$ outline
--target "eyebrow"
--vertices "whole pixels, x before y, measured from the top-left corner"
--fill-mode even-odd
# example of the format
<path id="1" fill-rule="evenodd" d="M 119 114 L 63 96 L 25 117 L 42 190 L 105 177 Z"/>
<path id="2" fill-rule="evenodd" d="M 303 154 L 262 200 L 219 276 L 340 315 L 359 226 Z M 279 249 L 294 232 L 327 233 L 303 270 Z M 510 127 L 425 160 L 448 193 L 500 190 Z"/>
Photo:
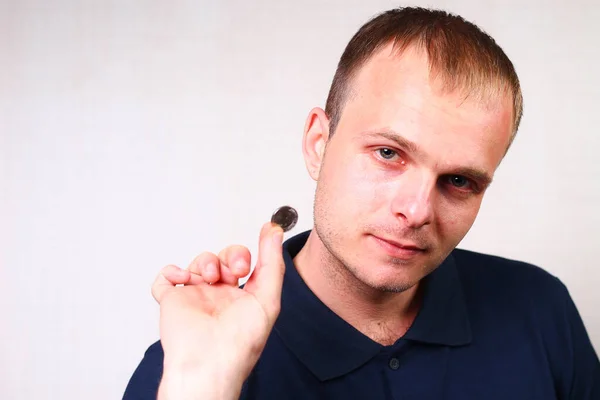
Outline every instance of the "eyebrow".
<path id="1" fill-rule="evenodd" d="M 390 130 L 383 130 L 381 131 L 371 131 L 363 132 L 360 136 L 377 137 L 382 137 L 394 142 L 402 149 L 422 159 L 427 157 L 426 153 L 415 143 Z M 462 167 L 457 169 L 449 175 L 463 175 L 476 181 L 486 189 L 492 182 L 492 177 L 486 172 L 476 168 L 466 167 Z"/>
<path id="2" fill-rule="evenodd" d="M 403 137 L 397 133 L 389 130 L 383 131 L 368 131 L 361 134 L 361 136 L 378 137 L 383 137 L 387 139 L 396 143 L 400 147 L 404 150 L 412 154 L 416 155 L 420 158 L 426 158 L 425 152 L 415 143 Z"/>

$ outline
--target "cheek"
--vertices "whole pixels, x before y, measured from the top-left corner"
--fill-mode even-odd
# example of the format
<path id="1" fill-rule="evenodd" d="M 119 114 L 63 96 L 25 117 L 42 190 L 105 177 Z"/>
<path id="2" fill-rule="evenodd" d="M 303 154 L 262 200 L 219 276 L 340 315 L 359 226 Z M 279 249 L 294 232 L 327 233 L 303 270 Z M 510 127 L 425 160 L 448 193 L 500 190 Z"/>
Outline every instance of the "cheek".
<path id="1" fill-rule="evenodd" d="M 367 155 L 362 154 L 354 157 L 352 161 L 348 161 L 344 167 L 346 173 L 345 177 L 345 185 L 351 195 L 348 201 L 352 201 L 356 209 L 360 210 L 364 213 L 370 213 L 379 208 L 380 204 L 385 202 L 392 192 L 390 179 L 385 177 L 381 172 L 374 168 Z"/>
<path id="2" fill-rule="evenodd" d="M 481 202 L 481 198 L 477 198 L 461 203 L 442 202 L 438 210 L 437 217 L 440 229 L 440 233 L 442 240 L 446 241 L 455 245 L 462 240 L 473 224 L 478 213 Z"/>
<path id="3" fill-rule="evenodd" d="M 334 157 L 328 158 L 324 164 L 324 168 L 321 176 L 327 196 L 326 201 L 333 206 L 332 212 L 342 212 L 347 216 L 358 217 L 359 214 L 369 213 L 372 209 L 376 208 L 376 202 L 381 202 L 386 191 L 385 185 L 380 178 L 373 174 L 363 157 L 355 155 L 346 155 L 344 156 Z"/>

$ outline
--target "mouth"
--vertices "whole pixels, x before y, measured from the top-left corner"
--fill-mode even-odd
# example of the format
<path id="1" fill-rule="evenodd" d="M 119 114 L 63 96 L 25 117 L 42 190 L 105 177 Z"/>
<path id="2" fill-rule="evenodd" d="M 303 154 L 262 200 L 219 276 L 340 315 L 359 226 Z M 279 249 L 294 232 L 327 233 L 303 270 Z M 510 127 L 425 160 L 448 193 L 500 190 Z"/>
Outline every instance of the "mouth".
<path id="1" fill-rule="evenodd" d="M 393 257 L 407 260 L 415 257 L 424 253 L 425 253 L 426 249 L 421 247 L 413 243 L 409 242 L 400 242 L 392 239 L 384 238 L 373 235 L 371 235 L 375 243 L 388 254 Z"/>

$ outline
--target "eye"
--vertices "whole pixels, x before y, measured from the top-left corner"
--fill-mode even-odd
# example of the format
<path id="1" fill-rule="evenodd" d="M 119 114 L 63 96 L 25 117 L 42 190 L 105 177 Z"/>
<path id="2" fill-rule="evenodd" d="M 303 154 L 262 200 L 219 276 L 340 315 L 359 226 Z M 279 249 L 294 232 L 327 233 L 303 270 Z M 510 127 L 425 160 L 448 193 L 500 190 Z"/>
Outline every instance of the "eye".
<path id="1" fill-rule="evenodd" d="M 448 178 L 451 184 L 456 187 L 459 188 L 463 188 L 468 185 L 469 185 L 469 181 L 466 177 L 458 175 L 453 175 Z"/>
<path id="2" fill-rule="evenodd" d="M 387 148 L 380 148 L 382 149 L 378 149 L 378 151 L 381 157 L 388 160 L 393 159 L 393 157 L 397 155 L 397 154 L 394 150 Z"/>
<path id="3" fill-rule="evenodd" d="M 450 186 L 454 190 L 462 192 L 466 192 L 479 193 L 478 185 L 470 179 L 464 176 L 460 175 L 450 175 L 445 177 L 444 183 Z"/>

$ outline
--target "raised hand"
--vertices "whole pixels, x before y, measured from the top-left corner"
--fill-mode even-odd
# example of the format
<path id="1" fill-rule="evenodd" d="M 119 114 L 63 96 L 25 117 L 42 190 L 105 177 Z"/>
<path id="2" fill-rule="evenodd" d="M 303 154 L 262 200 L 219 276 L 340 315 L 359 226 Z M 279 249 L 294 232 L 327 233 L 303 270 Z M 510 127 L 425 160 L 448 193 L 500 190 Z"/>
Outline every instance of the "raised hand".
<path id="1" fill-rule="evenodd" d="M 165 357 L 163 377 L 159 391 L 159 399 L 233 399 L 238 397 L 242 385 L 257 361 L 279 313 L 282 282 L 285 268 L 281 248 L 284 233 L 279 226 L 268 223 L 263 226 L 260 234 L 258 259 L 254 270 L 243 289 L 237 287 L 237 279 L 248 274 L 250 267 L 250 255 L 248 250 L 240 246 L 228 247 L 217 256 L 205 252 L 194 260 L 186 271 L 173 266 L 164 267 L 152 287 L 153 296 L 160 304 L 160 335 Z"/>

